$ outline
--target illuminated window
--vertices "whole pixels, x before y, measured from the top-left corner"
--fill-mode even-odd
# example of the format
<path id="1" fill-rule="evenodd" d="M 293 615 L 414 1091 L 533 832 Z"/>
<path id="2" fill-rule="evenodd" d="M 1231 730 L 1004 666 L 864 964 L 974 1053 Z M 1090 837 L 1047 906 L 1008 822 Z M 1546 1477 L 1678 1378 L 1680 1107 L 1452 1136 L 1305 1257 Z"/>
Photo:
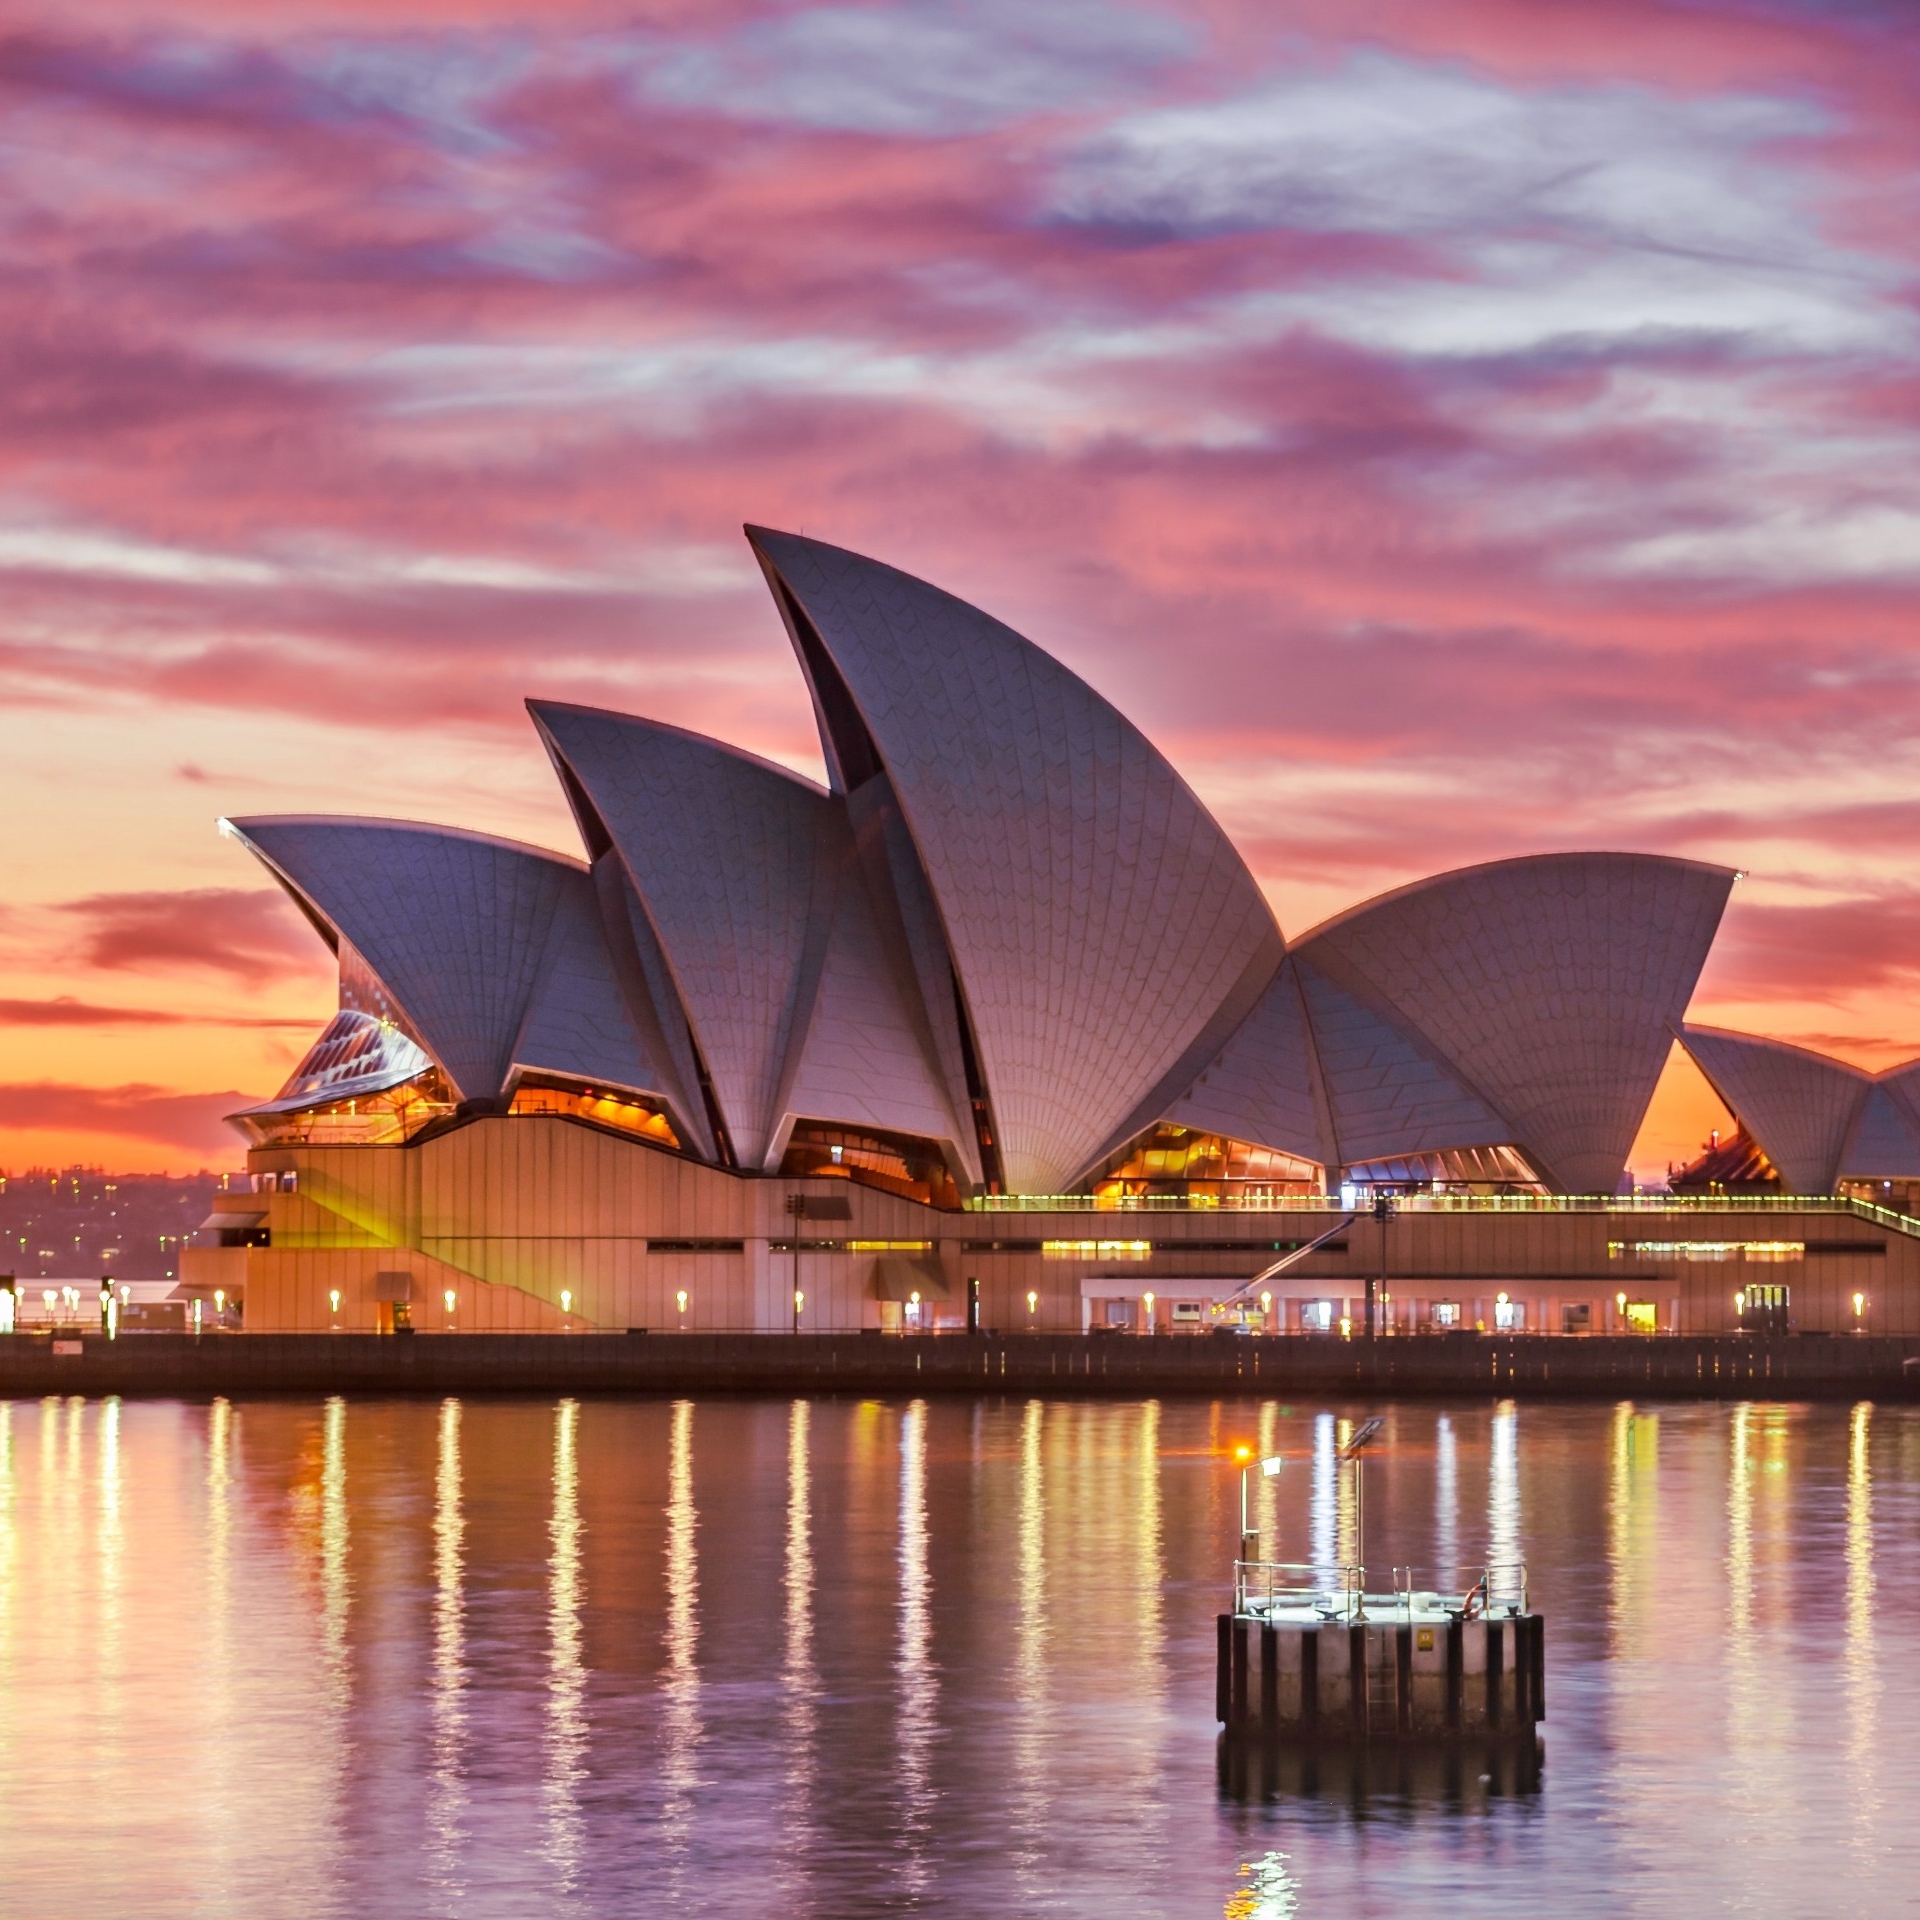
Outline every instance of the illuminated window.
<path id="1" fill-rule="evenodd" d="M 1309 1194 L 1318 1190 L 1319 1170 L 1317 1164 L 1274 1149 L 1164 1123 L 1149 1130 L 1109 1160 L 1091 1181 L 1095 1198 L 1114 1200 L 1141 1195 L 1170 1195 L 1243 1204 L 1262 1199 Z"/>
<path id="2" fill-rule="evenodd" d="M 779 1171 L 788 1178 L 834 1177 L 938 1207 L 958 1208 L 961 1197 L 938 1143 L 915 1136 L 857 1129 L 813 1120 L 796 1121 Z"/>
<path id="3" fill-rule="evenodd" d="M 874 1253 L 894 1253 L 925 1254 L 933 1251 L 934 1243 L 926 1240 L 853 1240 L 844 1243 L 846 1251 L 857 1254 Z"/>
<path id="4" fill-rule="evenodd" d="M 572 1118 L 648 1140 L 676 1150 L 681 1144 L 665 1114 L 653 1103 L 632 1094 L 541 1080 L 523 1080 L 515 1090 L 509 1111 L 515 1116 L 536 1115 Z"/>
<path id="5" fill-rule="evenodd" d="M 1145 1260 L 1153 1253 L 1153 1242 L 1144 1240 L 1053 1240 L 1042 1242 L 1042 1257 L 1052 1259 Z"/>
<path id="6" fill-rule="evenodd" d="M 1456 1301 L 1438 1301 L 1433 1303 L 1431 1315 L 1433 1324 L 1438 1327 L 1449 1328 L 1458 1327 L 1461 1323 L 1461 1310 L 1460 1303 Z"/>
<path id="7" fill-rule="evenodd" d="M 1517 1147 L 1503 1145 L 1412 1154 L 1348 1165 L 1343 1176 L 1342 1205 L 1354 1204 L 1344 1197 L 1349 1187 L 1360 1193 L 1381 1189 L 1469 1193 L 1544 1193 L 1547 1188 Z"/>
<path id="8" fill-rule="evenodd" d="M 1801 1241 L 1611 1241 L 1607 1244 L 1610 1259 L 1704 1263 L 1723 1263 L 1744 1260 L 1771 1263 L 1799 1261 L 1805 1258 L 1805 1243 Z"/>
<path id="9" fill-rule="evenodd" d="M 289 1107 L 281 1100 L 238 1116 L 256 1147 L 299 1145 L 396 1145 L 416 1137 L 427 1125 L 450 1116 L 456 1107 L 452 1090 L 436 1069 L 429 1068 L 403 1085 L 374 1093 Z"/>
<path id="10" fill-rule="evenodd" d="M 1651 1334 L 1657 1330 L 1657 1310 L 1654 1302 L 1629 1300 L 1624 1308 L 1624 1316 L 1629 1332 Z"/>
<path id="11" fill-rule="evenodd" d="M 1303 1332 L 1329 1333 L 1332 1329 L 1335 1321 L 1335 1305 L 1331 1300 L 1303 1301 L 1299 1303 L 1300 1322 Z"/>

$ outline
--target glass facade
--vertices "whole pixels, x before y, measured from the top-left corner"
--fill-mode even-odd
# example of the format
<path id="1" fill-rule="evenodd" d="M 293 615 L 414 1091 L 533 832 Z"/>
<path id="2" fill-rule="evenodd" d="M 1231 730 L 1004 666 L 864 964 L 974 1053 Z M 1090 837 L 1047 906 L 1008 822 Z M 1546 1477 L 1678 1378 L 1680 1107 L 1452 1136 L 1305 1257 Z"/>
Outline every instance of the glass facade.
<path id="1" fill-rule="evenodd" d="M 960 1194 L 939 1145 L 922 1137 L 859 1129 L 810 1119 L 796 1122 L 779 1170 L 784 1177 L 838 1178 L 934 1206 L 958 1208 Z"/>
<path id="2" fill-rule="evenodd" d="M 1351 1164 L 1344 1171 L 1341 1186 L 1362 1190 L 1426 1191 L 1460 1193 L 1545 1193 L 1547 1187 L 1516 1147 L 1503 1145 L 1403 1155 Z"/>
<path id="3" fill-rule="evenodd" d="M 1321 1171 L 1315 1163 L 1281 1151 L 1162 1122 L 1110 1159 L 1094 1177 L 1091 1188 L 1096 1198 L 1109 1200 L 1142 1195 L 1176 1195 L 1203 1202 L 1209 1198 L 1243 1204 L 1262 1197 L 1280 1198 L 1318 1193 Z"/>
<path id="4" fill-rule="evenodd" d="M 427 1126 L 454 1113 L 453 1092 L 436 1069 L 429 1067 L 404 1084 L 370 1093 L 351 1093 L 297 1107 L 280 1102 L 235 1117 L 247 1129 L 252 1146 L 326 1145 L 357 1146 L 402 1144 L 417 1137 Z"/>
<path id="5" fill-rule="evenodd" d="M 569 1084 L 554 1080 L 526 1079 L 515 1088 L 510 1107 L 511 1115 L 564 1116 L 641 1138 L 676 1151 L 682 1145 L 664 1112 L 654 1103 L 637 1094 Z"/>

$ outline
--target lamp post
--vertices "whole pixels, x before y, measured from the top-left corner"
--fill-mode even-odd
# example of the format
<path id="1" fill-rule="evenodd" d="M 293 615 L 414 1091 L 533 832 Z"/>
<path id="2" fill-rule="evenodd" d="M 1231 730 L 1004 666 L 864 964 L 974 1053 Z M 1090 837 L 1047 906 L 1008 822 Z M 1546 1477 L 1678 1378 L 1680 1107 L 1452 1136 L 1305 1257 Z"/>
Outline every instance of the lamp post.
<path id="1" fill-rule="evenodd" d="M 785 1200 L 785 1210 L 794 1222 L 792 1244 L 794 1271 L 794 1308 L 792 1331 L 798 1334 L 802 1295 L 800 1272 L 801 1229 L 806 1213 L 806 1195 L 793 1193 Z"/>
<path id="2" fill-rule="evenodd" d="M 1364 1314 L 1364 1337 L 1370 1342 L 1376 1338 L 1376 1286 L 1384 1290 L 1387 1261 L 1387 1229 L 1395 1214 L 1396 1204 L 1392 1194 L 1380 1193 L 1374 1197 L 1373 1214 L 1380 1227 L 1380 1247 L 1377 1278 L 1371 1274 L 1367 1279 Z"/>
<path id="3" fill-rule="evenodd" d="M 1155 1294 L 1152 1290 L 1148 1290 L 1142 1295 L 1146 1318 L 1146 1330 L 1150 1335 L 1156 1331 L 1154 1316 Z"/>
<path id="4" fill-rule="evenodd" d="M 1240 1559 L 1244 1562 L 1254 1562 L 1260 1558 L 1260 1535 L 1250 1524 L 1248 1480 L 1255 1462 L 1250 1447 L 1236 1447 L 1235 1457 L 1240 1463 Z M 1264 1457 L 1257 1462 L 1264 1479 L 1276 1477 L 1284 1463 L 1280 1455 Z"/>

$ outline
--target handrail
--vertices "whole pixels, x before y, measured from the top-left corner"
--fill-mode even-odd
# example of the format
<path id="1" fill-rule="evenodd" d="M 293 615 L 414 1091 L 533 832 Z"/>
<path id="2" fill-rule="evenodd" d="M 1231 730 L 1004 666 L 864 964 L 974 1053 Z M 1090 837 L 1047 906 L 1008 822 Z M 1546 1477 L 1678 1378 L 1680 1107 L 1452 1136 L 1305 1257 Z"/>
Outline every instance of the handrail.
<path id="1" fill-rule="evenodd" d="M 1445 1612 L 1467 1620 L 1503 1610 L 1510 1615 L 1530 1612 L 1528 1571 L 1523 1561 L 1489 1562 L 1436 1570 L 1432 1586 L 1421 1584 L 1422 1568 L 1394 1566 L 1390 1594 L 1367 1594 L 1364 1567 L 1359 1564 L 1270 1562 L 1237 1560 L 1234 1565 L 1234 1613 L 1241 1617 L 1263 1617 L 1284 1609 L 1318 1613 L 1323 1619 L 1355 1621 L 1397 1613 L 1408 1620 L 1417 1612 Z"/>
<path id="2" fill-rule="evenodd" d="M 1645 1194 L 1606 1196 L 1538 1194 L 1463 1194 L 1414 1192 L 1395 1194 L 1396 1207 L 1402 1212 L 1472 1213 L 1687 1214 L 1719 1215 L 1753 1213 L 1853 1216 L 1919 1239 L 1920 1218 L 1849 1196 Z M 1195 1196 L 1154 1194 L 1101 1196 L 1081 1193 L 974 1195 L 962 1202 L 962 1210 L 977 1213 L 1176 1213 L 1249 1212 L 1273 1215 L 1353 1212 L 1336 1194 Z"/>

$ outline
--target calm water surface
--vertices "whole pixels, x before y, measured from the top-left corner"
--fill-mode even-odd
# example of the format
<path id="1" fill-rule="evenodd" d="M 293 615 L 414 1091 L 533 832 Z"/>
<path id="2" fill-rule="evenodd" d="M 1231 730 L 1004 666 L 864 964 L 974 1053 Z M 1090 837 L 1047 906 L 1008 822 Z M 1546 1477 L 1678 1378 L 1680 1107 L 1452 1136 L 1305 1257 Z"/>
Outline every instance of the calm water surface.
<path id="1" fill-rule="evenodd" d="M 1352 1409 L 1267 1403 L 763 1402 L 128 1403 L 0 1403 L 0 1911 L 22 1915 L 1014 1914 L 1243 1916 L 1888 1914 L 1919 1903 L 1920 1413 L 1896 1408 L 1399 1406 L 1367 1483 L 1367 1537 L 1375 1565 L 1525 1554 L 1550 1630 L 1545 1762 L 1537 1792 L 1495 1778 L 1223 1788 L 1212 1712 L 1214 1622 L 1237 1527 L 1236 1440 L 1294 1457 L 1259 1493 L 1262 1522 L 1283 1558 L 1344 1555 L 1352 1513 L 1331 1449 Z"/>

